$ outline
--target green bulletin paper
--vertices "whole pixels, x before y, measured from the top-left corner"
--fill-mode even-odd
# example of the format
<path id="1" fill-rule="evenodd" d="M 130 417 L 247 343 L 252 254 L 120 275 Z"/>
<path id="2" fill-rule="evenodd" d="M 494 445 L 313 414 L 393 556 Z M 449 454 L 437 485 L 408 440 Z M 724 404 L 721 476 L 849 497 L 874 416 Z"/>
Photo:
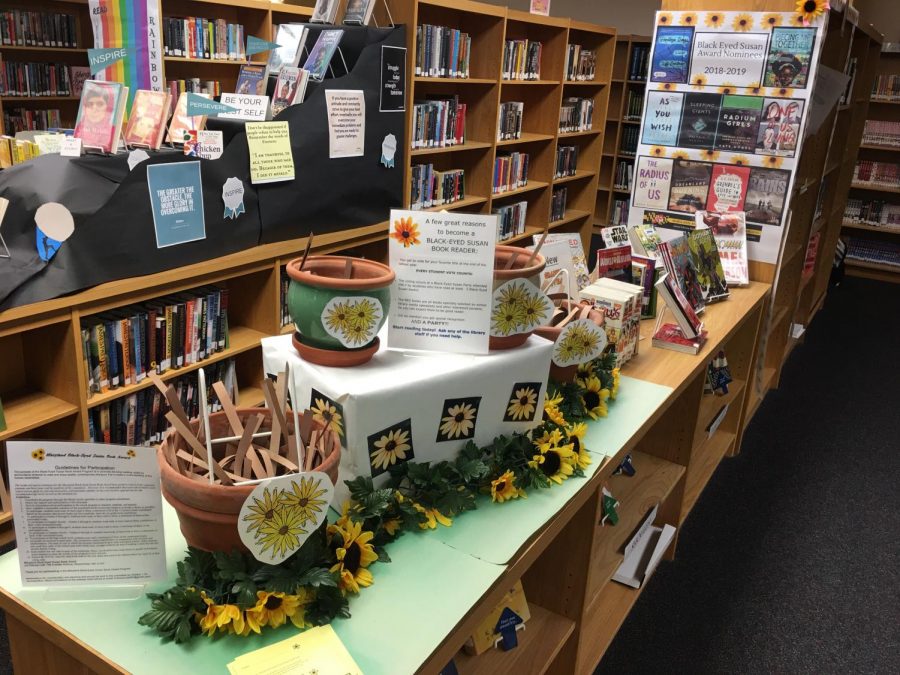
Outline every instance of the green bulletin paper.
<path id="1" fill-rule="evenodd" d="M 584 445 L 591 451 L 594 461 L 586 471 L 586 478 L 571 478 L 549 489 L 529 490 L 527 499 L 517 499 L 497 505 L 492 505 L 489 496 L 478 498 L 478 509 L 455 518 L 451 528 L 439 527 L 435 534 L 446 544 L 483 560 L 497 564 L 507 564 L 515 554 L 537 530 L 553 518 L 584 485 L 585 481 L 599 469 L 605 457 L 615 455 L 672 393 L 672 388 L 622 376 L 617 400 L 609 402 L 609 416 L 589 423 Z"/>
<path id="2" fill-rule="evenodd" d="M 333 627 L 365 675 L 413 673 L 505 570 L 443 545 L 432 532 L 406 534 L 388 548 L 393 562 L 373 564 L 374 584 L 350 600 L 351 619 L 335 621 Z M 18 551 L 14 550 L 0 557 L 0 586 L 116 664 L 137 675 L 179 674 L 202 675 L 227 673 L 226 665 L 242 654 L 279 642 L 297 633 L 291 624 L 244 638 L 224 635 L 211 639 L 199 634 L 186 644 L 165 643 L 153 632 L 137 623 L 138 617 L 151 607 L 143 594 L 134 599 L 97 602 L 47 602 L 45 589 L 23 589 L 19 575 Z M 176 579 L 175 564 L 183 559 L 186 549 L 174 510 L 164 500 L 163 507 L 169 580 Z M 147 585 L 146 592 L 162 592 L 173 584 L 169 581 Z"/>

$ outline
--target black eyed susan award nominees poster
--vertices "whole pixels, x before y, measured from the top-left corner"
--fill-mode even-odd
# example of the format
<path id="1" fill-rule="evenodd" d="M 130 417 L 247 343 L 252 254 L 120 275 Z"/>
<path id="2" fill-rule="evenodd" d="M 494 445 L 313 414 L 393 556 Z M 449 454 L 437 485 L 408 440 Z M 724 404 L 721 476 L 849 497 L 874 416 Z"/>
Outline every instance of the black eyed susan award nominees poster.
<path id="1" fill-rule="evenodd" d="M 696 210 L 746 211 L 749 258 L 775 264 L 789 223 L 789 204 L 828 12 L 809 22 L 795 12 L 745 12 L 687 11 L 657 13 L 635 170 L 629 225 L 654 224 L 665 239 L 694 228 Z"/>

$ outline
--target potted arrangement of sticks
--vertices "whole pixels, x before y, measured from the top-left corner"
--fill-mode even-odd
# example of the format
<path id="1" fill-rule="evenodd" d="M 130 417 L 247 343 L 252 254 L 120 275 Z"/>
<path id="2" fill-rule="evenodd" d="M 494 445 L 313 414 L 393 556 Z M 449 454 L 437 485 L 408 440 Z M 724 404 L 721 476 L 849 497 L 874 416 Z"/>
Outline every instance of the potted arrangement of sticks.
<path id="1" fill-rule="evenodd" d="M 299 412 L 286 407 L 289 372 L 280 373 L 275 383 L 267 378 L 263 384 L 266 408 L 236 408 L 222 382 L 213 383 L 212 387 L 222 407 L 222 411 L 210 414 L 207 408 L 205 375 L 201 367 L 198 372 L 201 416 L 197 419 L 189 420 L 173 388 L 165 384 L 155 375 L 150 376 L 171 407 L 165 418 L 172 424 L 157 451 L 163 497 L 176 509 L 182 532 L 189 545 L 208 551 L 246 550 L 238 535 L 238 515 L 244 502 L 258 483 L 269 478 L 315 470 L 327 474 L 333 483 L 337 483 L 341 449 L 340 439 L 333 431 L 314 419 L 310 411 Z"/>
<path id="2" fill-rule="evenodd" d="M 546 265 L 544 257 L 538 253 L 547 235 L 546 231 L 533 251 L 506 245 L 497 245 L 495 249 L 491 330 L 489 344 L 490 349 L 511 349 L 524 344 L 535 328 L 545 321 L 550 315 L 550 302 L 540 289 L 540 276 Z"/>

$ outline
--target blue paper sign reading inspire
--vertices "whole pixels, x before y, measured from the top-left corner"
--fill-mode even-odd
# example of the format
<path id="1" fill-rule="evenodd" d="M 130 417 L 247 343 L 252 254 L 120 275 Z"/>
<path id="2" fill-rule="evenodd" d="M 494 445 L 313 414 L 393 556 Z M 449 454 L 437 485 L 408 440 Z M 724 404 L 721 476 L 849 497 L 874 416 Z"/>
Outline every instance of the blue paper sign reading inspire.
<path id="1" fill-rule="evenodd" d="M 146 170 L 157 244 L 159 248 L 205 239 L 205 229 L 200 162 L 194 161 L 149 165 Z"/>

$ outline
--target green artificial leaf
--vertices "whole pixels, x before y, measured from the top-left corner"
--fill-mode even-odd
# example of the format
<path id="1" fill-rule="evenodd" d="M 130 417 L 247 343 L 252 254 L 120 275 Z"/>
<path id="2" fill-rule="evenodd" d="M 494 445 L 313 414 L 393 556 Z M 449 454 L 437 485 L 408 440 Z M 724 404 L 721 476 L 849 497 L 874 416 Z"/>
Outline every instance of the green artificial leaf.
<path id="1" fill-rule="evenodd" d="M 242 579 L 232 584 L 230 591 L 236 598 L 236 603 L 243 608 L 248 608 L 254 606 L 257 602 L 257 586 L 252 579 Z M 274 591 L 275 589 L 268 589 Z"/>
<path id="2" fill-rule="evenodd" d="M 205 604 L 197 591 L 178 587 L 174 587 L 161 594 L 147 594 L 151 601 L 151 609 L 140 616 L 137 623 L 152 628 L 165 639 L 183 642 L 189 639 L 193 632 L 199 632 L 199 628 L 193 621 L 194 612 L 205 613 Z"/>
<path id="3" fill-rule="evenodd" d="M 305 618 L 316 626 L 330 623 L 337 617 L 350 618 L 348 601 L 337 587 L 321 586 L 317 589 L 315 599 L 306 606 Z"/>
<path id="4" fill-rule="evenodd" d="M 473 482 L 478 480 L 488 473 L 489 467 L 480 459 L 468 459 L 458 458 L 455 464 L 455 469 L 464 482 Z"/>
<path id="5" fill-rule="evenodd" d="M 316 567 L 308 570 L 295 581 L 297 587 L 308 586 L 318 588 L 323 587 L 337 587 L 338 582 L 337 575 L 322 567 Z"/>
<path id="6" fill-rule="evenodd" d="M 378 556 L 378 562 L 390 563 L 391 559 L 388 554 L 385 548 L 380 546 L 375 546 L 374 549 Z"/>

